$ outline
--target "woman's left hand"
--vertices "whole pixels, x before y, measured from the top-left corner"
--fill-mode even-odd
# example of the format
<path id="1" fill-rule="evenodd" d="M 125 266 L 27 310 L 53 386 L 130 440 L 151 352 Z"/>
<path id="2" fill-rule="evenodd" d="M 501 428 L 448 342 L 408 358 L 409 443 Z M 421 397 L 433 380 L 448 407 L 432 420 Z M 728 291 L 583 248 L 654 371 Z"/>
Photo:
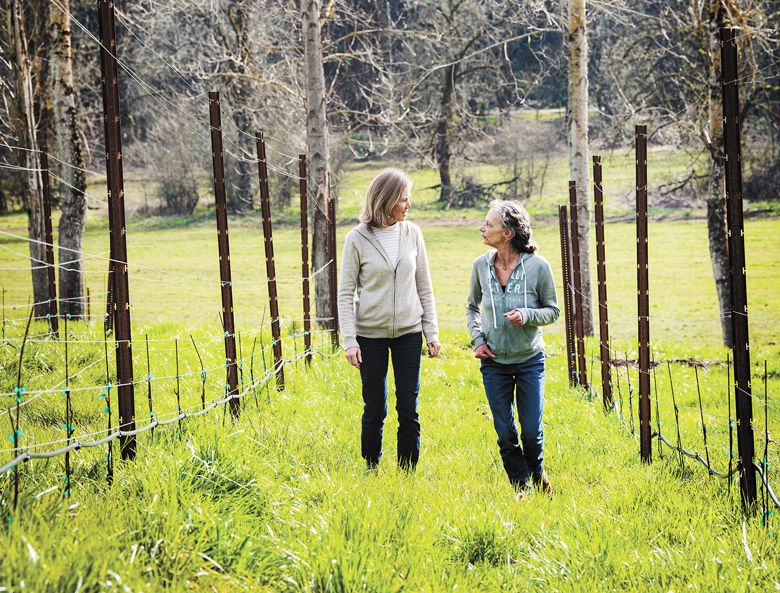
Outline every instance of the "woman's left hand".
<path id="1" fill-rule="evenodd" d="M 441 347 L 439 342 L 431 342 L 427 344 L 427 348 L 429 358 L 437 357 L 440 353 Z"/>
<path id="2" fill-rule="evenodd" d="M 505 313 L 504 312 L 504 316 L 510 324 L 517 326 L 522 326 L 525 322 L 521 313 L 517 310 L 514 309 L 510 311 Z"/>

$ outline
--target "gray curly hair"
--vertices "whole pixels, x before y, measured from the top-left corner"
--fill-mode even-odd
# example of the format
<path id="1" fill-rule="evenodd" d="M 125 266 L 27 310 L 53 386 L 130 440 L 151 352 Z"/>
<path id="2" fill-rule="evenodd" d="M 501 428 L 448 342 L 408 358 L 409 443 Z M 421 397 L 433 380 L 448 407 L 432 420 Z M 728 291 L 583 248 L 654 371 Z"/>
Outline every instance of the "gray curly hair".
<path id="1" fill-rule="evenodd" d="M 513 231 L 513 235 L 510 240 L 513 249 L 519 253 L 533 253 L 538 249 L 538 245 L 532 239 L 531 219 L 526 209 L 518 203 L 514 201 L 500 200 L 494 200 L 489 204 L 490 210 L 495 210 L 499 215 L 502 228 Z"/>

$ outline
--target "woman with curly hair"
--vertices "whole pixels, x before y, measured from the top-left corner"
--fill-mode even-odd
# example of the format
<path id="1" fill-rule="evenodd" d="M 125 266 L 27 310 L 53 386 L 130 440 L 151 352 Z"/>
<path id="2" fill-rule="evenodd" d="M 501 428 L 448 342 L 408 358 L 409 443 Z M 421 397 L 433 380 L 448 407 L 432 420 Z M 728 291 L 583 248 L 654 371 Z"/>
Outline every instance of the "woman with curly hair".
<path id="1" fill-rule="evenodd" d="M 480 230 L 483 242 L 491 248 L 474 261 L 466 310 L 467 324 L 471 334 L 475 357 L 480 359 L 484 386 L 492 414 L 503 464 L 518 499 L 524 498 L 531 482 L 550 496 L 552 488 L 543 464 L 544 435 L 542 418 L 544 398 L 545 358 L 541 326 L 552 324 L 559 316 L 555 287 L 549 262 L 536 253 L 537 245 L 532 239 L 530 216 L 522 206 L 513 201 L 493 201 Z M 520 440 L 514 417 L 515 406 L 521 429 Z"/>

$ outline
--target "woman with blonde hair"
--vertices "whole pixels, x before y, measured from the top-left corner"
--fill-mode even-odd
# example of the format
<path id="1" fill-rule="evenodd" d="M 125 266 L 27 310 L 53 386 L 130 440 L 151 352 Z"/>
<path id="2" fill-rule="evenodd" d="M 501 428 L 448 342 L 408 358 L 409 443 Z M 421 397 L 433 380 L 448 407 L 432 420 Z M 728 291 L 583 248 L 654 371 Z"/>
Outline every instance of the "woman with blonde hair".
<path id="1" fill-rule="evenodd" d="M 413 470 L 418 461 L 420 448 L 420 427 L 418 411 L 422 341 L 424 334 L 429 357 L 437 356 L 440 350 L 435 304 L 423 236 L 418 226 L 406 220 L 410 207 L 412 180 L 399 169 L 385 169 L 376 176 L 369 186 L 358 225 L 347 234 L 344 245 L 338 299 L 341 338 L 347 361 L 360 371 L 364 406 L 362 418 L 361 453 L 369 469 L 375 468 L 381 459 L 383 427 L 387 412 L 387 385 L 388 359 L 392 357 L 396 391 L 396 407 L 399 422 L 397 452 L 398 465 Z"/>

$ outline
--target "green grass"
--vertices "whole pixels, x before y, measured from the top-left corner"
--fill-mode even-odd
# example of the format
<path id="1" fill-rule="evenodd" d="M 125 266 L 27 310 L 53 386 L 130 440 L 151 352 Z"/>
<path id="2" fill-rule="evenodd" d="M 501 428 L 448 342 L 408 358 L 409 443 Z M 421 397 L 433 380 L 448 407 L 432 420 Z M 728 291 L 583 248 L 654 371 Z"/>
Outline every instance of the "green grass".
<path id="1" fill-rule="evenodd" d="M 287 368 L 289 390 L 246 402 L 242 420 L 231 426 L 218 415 L 186 422 L 181 437 L 172 428 L 140 436 L 138 461 L 117 466 L 114 486 L 104 486 L 102 451 L 75 452 L 72 497 L 60 498 L 62 459 L 26 465 L 21 472 L 22 500 L 7 531 L 0 578 L 11 590 L 62 591 L 97 588 L 101 582 L 132 590 L 213 591 L 438 591 L 451 590 L 570 591 L 616 589 L 635 591 L 682 589 L 728 591 L 771 590 L 778 580 L 776 532 L 748 519 L 744 541 L 738 502 L 721 481 L 707 479 L 698 467 L 681 472 L 671 455 L 648 466 L 639 462 L 637 444 L 612 416 L 603 416 L 599 404 L 587 401 L 565 387 L 561 355 L 551 357 L 546 408 L 547 463 L 558 493 L 552 501 L 538 495 L 516 505 L 502 471 L 488 410 L 471 354 L 450 341 L 447 357 L 426 363 L 421 405 L 423 456 L 415 476 L 397 471 L 393 462 L 395 422 L 389 420 L 385 439 L 386 457 L 377 475 L 365 475 L 358 451 L 360 405 L 357 376 L 341 361 L 318 360 L 308 374 L 302 366 Z M 6 510 L 10 483 L 4 480 Z"/>
<path id="2" fill-rule="evenodd" d="M 517 505 L 501 468 L 490 414 L 463 326 L 464 296 L 472 259 L 484 250 L 475 227 L 423 221 L 443 334 L 444 352 L 440 359 L 424 361 L 421 407 L 423 451 L 417 474 L 408 475 L 394 468 L 395 432 L 392 405 L 385 436 L 385 458 L 377 475 L 366 475 L 359 457 L 360 379 L 341 357 L 318 357 L 308 373 L 303 364 L 286 366 L 287 391 L 259 390 L 244 399 L 244 414 L 234 426 L 217 410 L 204 417 L 139 437 L 139 455 L 135 463 L 117 463 L 114 486 L 105 486 L 105 448 L 74 451 L 72 496 L 62 499 L 63 458 L 23 465 L 19 506 L 3 532 L 0 591 L 90 591 L 109 589 L 140 591 L 580 591 L 603 590 L 652 591 L 762 591 L 780 588 L 776 514 L 767 529 L 741 514 L 735 485 L 707 477 L 705 468 L 666 452 L 651 464 L 641 464 L 628 413 L 630 404 L 636 416 L 636 370 L 619 370 L 622 417 L 603 414 L 599 400 L 567 388 L 562 323 L 549 327 L 545 425 L 547 465 L 557 493 L 551 501 L 537 494 Z M 200 367 L 188 337 L 193 333 L 205 361 L 207 402 L 221 397 L 224 382 L 215 233 L 206 219 L 201 224 L 168 227 L 132 223 L 128 235 L 138 423 L 148 421 L 144 333 L 150 337 L 155 417 L 170 417 L 176 410 L 174 337 L 179 337 L 182 407 L 198 409 L 201 395 Z M 650 222 L 651 335 L 655 359 L 695 358 L 709 363 L 700 373 L 711 460 L 717 470 L 728 466 L 728 419 L 725 372 L 703 220 Z M 749 219 L 746 224 L 748 286 L 757 451 L 762 451 L 763 399 L 759 361 L 769 359 L 769 432 L 780 430 L 778 316 L 779 219 Z M 54 387 L 64 379 L 63 344 L 46 339 L 26 346 L 23 382 L 28 391 L 21 419 L 25 446 L 63 439 L 64 397 L 58 391 L 33 399 L 35 390 Z M 230 222 L 236 320 L 244 357 L 249 356 L 266 301 L 261 230 L 255 217 Z M 618 356 L 636 357 L 635 235 L 631 223 L 607 225 L 610 327 Z M 77 438 L 106 428 L 100 391 L 106 380 L 102 362 L 101 325 L 74 323 L 69 348 L 71 374 L 88 368 L 71 381 Z M 298 230 L 283 227 L 274 232 L 286 355 L 301 351 L 290 318 L 301 318 Z M 673 370 L 683 446 L 704 453 L 693 369 L 675 363 Z M 674 442 L 677 431 L 665 367 L 659 366 L 657 378 L 662 431 Z M 6 304 L 26 303 L 29 291 L 29 272 L 2 271 Z M 559 245 L 555 225 L 537 224 L 536 236 L 559 281 Z M 0 393 L 15 386 L 18 351 L 6 344 L 0 347 Z M 0 268 L 25 267 L 26 243 L 1 236 Z M 84 251 L 94 254 L 107 250 L 106 228 L 99 222 L 88 226 Z M 92 294 L 105 290 L 105 260 L 87 259 L 88 281 Z M 5 475 L 0 483 L 0 511 L 9 512 L 12 481 Z M 26 234 L 22 215 L 0 219 L 0 229 Z M 6 325 L 9 337 L 19 339 L 23 308 Z M 777 450 L 770 449 L 770 472 L 780 461 Z M 93 298 L 93 313 L 100 313 L 103 297 Z M 260 336 L 266 349 L 271 341 L 267 328 Z M 259 377 L 263 364 L 257 357 L 252 371 Z M 11 457 L 7 440 L 0 462 Z M 587 343 L 589 364 L 597 345 Z"/>

